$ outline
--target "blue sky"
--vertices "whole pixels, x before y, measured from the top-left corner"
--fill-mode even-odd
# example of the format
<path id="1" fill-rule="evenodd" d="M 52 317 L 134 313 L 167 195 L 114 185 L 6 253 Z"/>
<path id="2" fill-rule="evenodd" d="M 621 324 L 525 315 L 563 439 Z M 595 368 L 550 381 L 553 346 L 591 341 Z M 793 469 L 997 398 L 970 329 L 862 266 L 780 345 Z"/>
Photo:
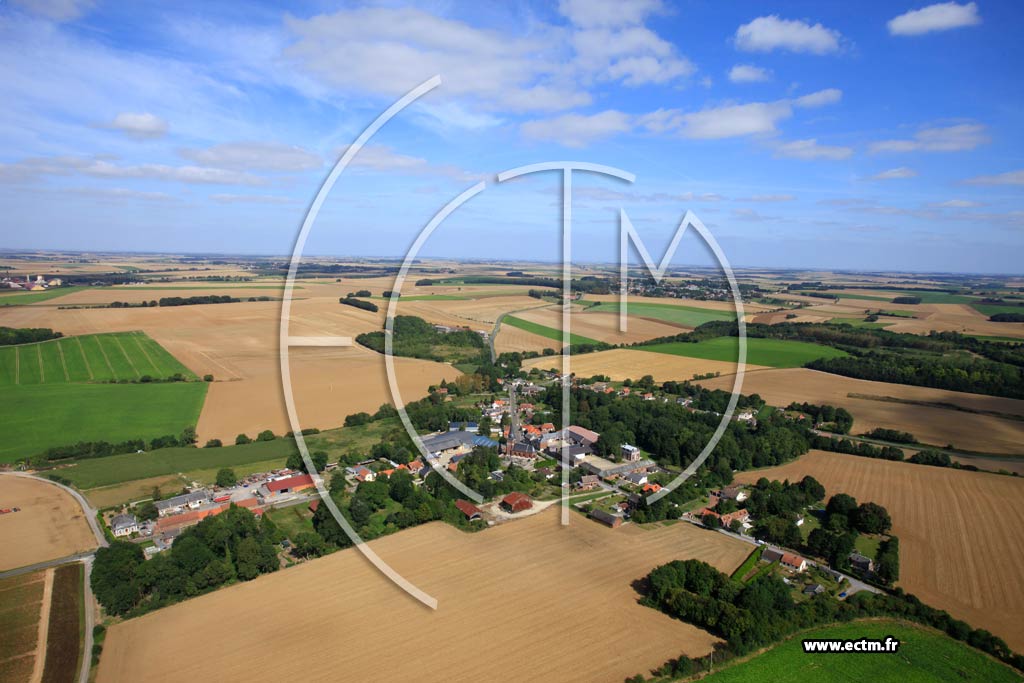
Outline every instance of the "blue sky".
<path id="1" fill-rule="evenodd" d="M 489 186 L 441 226 L 422 251 L 427 256 L 555 260 L 559 254 L 559 178 L 551 173 L 497 186 L 493 174 L 515 166 L 553 160 L 579 160 L 616 166 L 638 175 L 633 185 L 597 177 L 576 177 L 574 198 L 574 260 L 616 260 L 619 209 L 624 207 L 657 260 L 687 208 L 707 224 L 734 265 L 1019 273 L 1024 249 L 1023 6 L 1018 2 L 776 2 L 625 2 L 568 0 L 552 3 L 294 3 L 286 13 L 269 4 L 87 2 L 79 0 L 7 0 L 0 7 L 0 191 L 5 213 L 3 247 L 288 254 L 307 207 L 334 161 L 370 121 L 411 87 L 439 73 L 444 83 L 379 132 L 338 183 L 310 237 L 309 254 L 401 256 L 436 210 L 480 179 Z M 706 263 L 705 252 L 688 237 L 674 263 Z"/>

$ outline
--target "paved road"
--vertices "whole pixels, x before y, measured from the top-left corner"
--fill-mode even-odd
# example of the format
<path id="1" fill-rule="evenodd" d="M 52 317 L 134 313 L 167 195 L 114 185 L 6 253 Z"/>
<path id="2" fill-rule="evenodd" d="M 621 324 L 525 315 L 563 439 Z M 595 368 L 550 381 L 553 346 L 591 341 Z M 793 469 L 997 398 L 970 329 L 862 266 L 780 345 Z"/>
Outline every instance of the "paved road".
<path id="1" fill-rule="evenodd" d="M 85 560 L 93 556 L 94 551 L 87 551 L 30 565 L 0 572 L 0 580 L 10 578 L 24 574 L 48 568 L 79 561 Z"/>

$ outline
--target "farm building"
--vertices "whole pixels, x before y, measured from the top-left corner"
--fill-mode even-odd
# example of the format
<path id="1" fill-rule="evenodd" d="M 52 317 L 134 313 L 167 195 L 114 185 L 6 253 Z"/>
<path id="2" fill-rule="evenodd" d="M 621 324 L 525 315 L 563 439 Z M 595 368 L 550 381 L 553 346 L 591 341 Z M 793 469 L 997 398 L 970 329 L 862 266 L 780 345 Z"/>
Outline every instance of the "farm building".
<path id="1" fill-rule="evenodd" d="M 211 501 L 211 493 L 203 488 L 192 492 L 164 500 L 156 501 L 155 505 L 158 511 L 160 517 L 171 515 L 178 514 L 186 510 L 194 510 Z"/>
<path id="2" fill-rule="evenodd" d="M 771 563 L 776 561 L 782 566 L 792 570 L 800 572 L 805 571 L 807 567 L 807 563 L 805 559 L 797 555 L 772 548 L 767 548 L 762 552 L 761 560 Z"/>
<path id="3" fill-rule="evenodd" d="M 519 492 L 514 492 L 507 495 L 502 499 L 500 504 L 503 509 L 510 513 L 518 513 L 532 508 L 532 500 L 526 494 Z"/>
<path id="4" fill-rule="evenodd" d="M 874 570 L 874 561 L 867 557 L 856 552 L 850 554 L 849 559 L 851 567 L 861 572 L 870 572 Z"/>
<path id="5" fill-rule="evenodd" d="M 302 474 L 269 481 L 259 487 L 257 491 L 257 495 L 264 499 L 268 499 L 300 491 L 314 487 L 314 482 L 310 474 Z"/>
<path id="6" fill-rule="evenodd" d="M 591 490 L 600 486 L 600 478 L 596 475 L 583 475 L 580 481 L 576 483 L 576 488 L 580 490 Z"/>
<path id="7" fill-rule="evenodd" d="M 139 529 L 137 520 L 135 516 L 130 514 L 120 514 L 112 517 L 110 521 L 110 528 L 115 537 L 125 537 L 134 533 L 138 533 Z"/>
<path id="8" fill-rule="evenodd" d="M 468 501 L 461 499 L 455 501 L 455 506 L 464 514 L 468 521 L 474 521 L 482 518 L 482 511 L 477 507 Z"/>
<path id="9" fill-rule="evenodd" d="M 590 510 L 589 517 L 612 528 L 618 528 L 623 522 L 623 518 L 620 516 L 612 514 L 604 510 L 598 509 Z"/>
<path id="10" fill-rule="evenodd" d="M 720 498 L 742 502 L 748 498 L 747 492 L 741 488 L 737 487 L 728 487 L 714 493 Z"/>

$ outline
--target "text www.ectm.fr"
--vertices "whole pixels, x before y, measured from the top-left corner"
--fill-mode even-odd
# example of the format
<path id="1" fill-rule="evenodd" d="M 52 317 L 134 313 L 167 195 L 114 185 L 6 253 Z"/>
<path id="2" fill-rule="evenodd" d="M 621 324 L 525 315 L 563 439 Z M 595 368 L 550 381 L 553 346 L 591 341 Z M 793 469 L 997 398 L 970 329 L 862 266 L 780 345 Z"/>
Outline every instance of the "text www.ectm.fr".
<path id="1" fill-rule="evenodd" d="M 886 637 L 882 639 L 871 639 L 867 638 L 853 639 L 806 639 L 802 641 L 804 653 L 894 653 L 898 651 L 901 642 L 892 637 Z"/>

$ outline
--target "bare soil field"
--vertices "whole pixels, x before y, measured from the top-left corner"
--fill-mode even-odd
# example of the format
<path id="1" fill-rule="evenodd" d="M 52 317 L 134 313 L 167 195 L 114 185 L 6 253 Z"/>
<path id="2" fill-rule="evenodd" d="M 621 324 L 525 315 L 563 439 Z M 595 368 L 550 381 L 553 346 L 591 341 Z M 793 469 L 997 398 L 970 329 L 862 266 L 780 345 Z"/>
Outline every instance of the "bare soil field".
<path id="1" fill-rule="evenodd" d="M 707 633 L 638 604 L 632 582 L 667 560 L 698 557 L 727 572 L 739 565 L 750 551 L 749 545 L 684 524 L 641 528 L 631 524 L 614 531 L 575 514 L 568 528 L 560 526 L 556 509 L 473 535 L 437 522 L 375 540 L 371 547 L 399 572 L 440 601 L 437 611 L 428 610 L 391 584 L 351 549 L 112 626 L 106 638 L 97 678 L 100 683 L 126 680 L 173 681 L 196 677 L 237 680 L 254 675 L 271 678 L 294 677 L 299 670 L 304 680 L 475 681 L 510 679 L 617 683 L 682 653 L 705 654 L 715 640 Z M 344 648 L 308 647 L 328 641 Z M 403 651 L 405 655 L 389 657 L 382 653 Z M 229 615 L 231 627 L 225 630 L 224 615 Z"/>
<path id="2" fill-rule="evenodd" d="M 271 429 L 279 434 L 289 430 L 281 383 L 278 344 L 280 302 L 241 303 L 153 308 L 59 310 L 53 307 L 26 306 L 0 311 L 0 324 L 18 327 L 51 327 L 67 335 L 118 330 L 144 330 L 197 375 L 213 374 L 216 380 L 210 386 L 197 429 L 201 443 L 213 437 L 232 442 L 237 434 Z M 303 426 L 323 428 L 339 426 L 348 413 L 374 410 L 389 399 L 383 356 L 360 347 L 343 348 L 299 348 L 290 350 L 296 401 Z M 296 300 L 292 307 L 291 334 L 299 336 L 352 336 L 381 328 L 384 311 L 374 313 L 339 304 L 334 296 Z M 406 401 L 421 398 L 429 385 L 456 378 L 459 372 L 446 364 L 410 359 L 396 359 L 396 373 Z M 316 287 L 337 287 L 332 283 Z"/>
<path id="3" fill-rule="evenodd" d="M 629 316 L 626 333 L 619 332 L 619 317 L 617 313 L 595 312 L 583 312 L 574 308 L 570 323 L 571 333 L 588 338 L 613 344 L 633 343 L 650 339 L 680 334 L 688 328 L 635 316 Z M 560 331 L 562 327 L 562 312 L 559 308 L 553 307 L 517 313 L 516 317 Z"/>
<path id="4" fill-rule="evenodd" d="M 1024 415 L 1024 401 L 1005 398 L 855 379 L 803 368 L 752 370 L 748 368 L 742 390 L 744 394 L 758 393 L 771 405 L 783 407 L 795 401 L 842 406 L 851 412 L 855 420 L 851 434 L 859 434 L 880 427 L 911 432 L 922 443 L 943 446 L 951 444 L 958 448 L 983 453 L 1024 455 L 1024 422 L 966 410 L 983 411 L 1019 416 Z M 699 382 L 707 388 L 731 390 L 733 378 L 725 376 Z M 964 410 L 922 404 L 951 404 Z M 898 401 L 877 400 L 886 397 L 894 398 Z"/>
<path id="5" fill-rule="evenodd" d="M 878 460 L 816 451 L 779 467 L 737 474 L 738 481 L 749 483 L 761 478 L 796 480 L 810 474 L 824 485 L 830 495 L 842 491 L 862 501 L 873 501 L 888 508 L 894 522 L 893 531 L 900 539 L 900 586 L 932 606 L 941 608 L 977 627 L 985 628 L 1005 639 L 1016 652 L 1024 649 L 1024 508 L 1013 503 L 1024 497 L 1024 482 L 1019 478 Z"/>
<path id="6" fill-rule="evenodd" d="M 607 375 L 613 380 L 636 379 L 649 374 L 658 382 L 673 380 L 687 380 L 698 374 L 717 372 L 731 377 L 720 381 L 728 382 L 728 390 L 732 389 L 732 376 L 736 371 L 736 364 L 731 362 L 700 359 L 632 349 L 614 349 L 607 351 L 573 356 L 571 360 L 571 371 L 579 377 L 589 377 L 599 374 Z M 526 360 L 523 364 L 524 369 L 536 368 L 561 370 L 559 355 Z M 762 370 L 761 366 L 747 365 L 747 371 Z M 744 393 L 751 393 L 744 387 Z"/>
<path id="7" fill-rule="evenodd" d="M 0 507 L 19 507 L 19 512 L 0 515 L 0 546 L 5 549 L 0 558 L 0 571 L 21 567 L 90 550 L 96 547 L 96 541 L 80 506 L 68 493 L 50 483 L 12 475 L 0 475 Z"/>
<path id="8" fill-rule="evenodd" d="M 46 577 L 52 578 L 53 569 L 38 571 L 6 579 L 0 580 L 0 623 L 3 629 L 3 636 L 0 640 L 0 683 L 22 683 L 32 680 L 38 659 L 40 663 L 38 674 L 42 671 L 39 643 L 39 635 Z"/>

